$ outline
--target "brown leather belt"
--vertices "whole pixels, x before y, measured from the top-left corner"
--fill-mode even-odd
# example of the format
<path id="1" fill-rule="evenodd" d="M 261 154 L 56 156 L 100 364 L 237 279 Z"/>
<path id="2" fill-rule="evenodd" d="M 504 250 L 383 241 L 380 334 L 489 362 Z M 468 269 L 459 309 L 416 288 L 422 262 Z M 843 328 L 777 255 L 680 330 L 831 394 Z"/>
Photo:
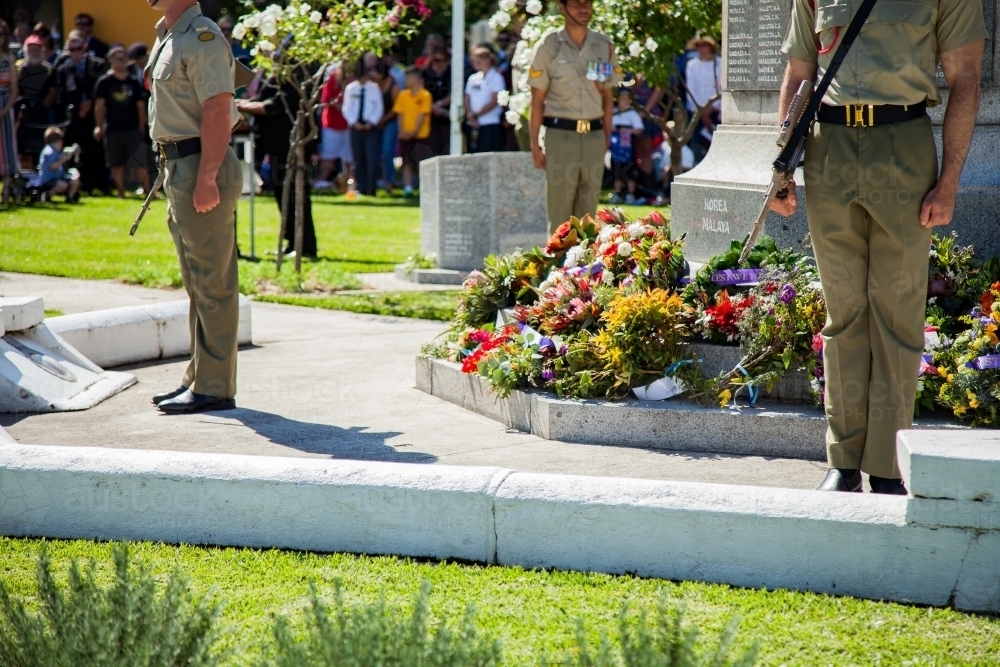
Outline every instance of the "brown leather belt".
<path id="1" fill-rule="evenodd" d="M 926 103 L 922 102 L 914 105 L 857 105 L 835 106 L 821 104 L 817 113 L 817 120 L 822 123 L 841 125 L 849 127 L 870 127 L 902 122 L 915 119 L 926 114 Z"/>

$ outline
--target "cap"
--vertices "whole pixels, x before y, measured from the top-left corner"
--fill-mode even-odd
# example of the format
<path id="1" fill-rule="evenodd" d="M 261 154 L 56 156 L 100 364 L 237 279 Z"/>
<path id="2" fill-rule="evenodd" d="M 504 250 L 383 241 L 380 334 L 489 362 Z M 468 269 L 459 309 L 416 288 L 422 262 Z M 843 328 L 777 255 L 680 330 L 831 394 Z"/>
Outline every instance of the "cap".
<path id="1" fill-rule="evenodd" d="M 147 55 L 148 51 L 147 45 L 141 42 L 138 42 L 131 45 L 128 49 L 128 54 L 130 58 L 134 60 L 146 55 Z"/>
<path id="2" fill-rule="evenodd" d="M 24 40 L 23 47 L 27 47 L 31 45 L 36 45 L 44 48 L 44 43 L 40 37 L 36 35 L 30 35 Z"/>
<path id="3" fill-rule="evenodd" d="M 696 49 L 700 44 L 709 44 L 713 49 L 717 49 L 717 42 L 710 36 L 703 36 L 699 33 L 686 44 L 686 49 L 689 50 Z"/>

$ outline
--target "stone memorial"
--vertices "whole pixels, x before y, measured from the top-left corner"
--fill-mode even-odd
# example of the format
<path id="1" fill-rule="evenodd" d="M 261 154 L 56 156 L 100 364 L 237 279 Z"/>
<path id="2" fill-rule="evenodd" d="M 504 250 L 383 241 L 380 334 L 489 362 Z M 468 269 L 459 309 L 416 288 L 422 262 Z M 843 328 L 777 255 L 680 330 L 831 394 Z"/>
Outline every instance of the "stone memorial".
<path id="1" fill-rule="evenodd" d="M 728 248 L 732 239 L 742 239 L 750 232 L 771 176 L 771 164 L 779 152 L 774 142 L 777 136 L 779 91 L 786 60 L 780 49 L 790 21 L 791 2 L 768 0 L 725 0 L 723 7 L 723 42 L 722 120 L 706 159 L 693 170 L 678 177 L 672 185 L 672 229 L 675 234 L 687 233 L 685 256 L 696 262 L 704 262 Z M 982 0 L 988 35 L 983 66 L 982 99 L 973 140 L 961 179 L 955 217 L 950 227 L 937 229 L 939 233 L 954 230 L 963 244 L 973 244 L 981 258 L 1000 254 L 1000 236 L 995 231 L 1000 212 L 1000 62 L 1000 54 L 995 47 L 997 0 Z M 766 218 L 764 231 L 783 246 L 799 247 L 807 233 L 801 169 L 796 177 L 800 206 L 797 214 L 787 219 L 772 213 Z M 940 159 L 942 126 L 948 91 L 941 91 L 945 103 L 930 110 Z M 940 86 L 946 86 L 939 67 Z"/>
<path id="2" fill-rule="evenodd" d="M 408 271 L 401 268 L 396 271 L 414 282 L 460 283 L 468 272 L 482 267 L 484 258 L 489 254 L 504 253 L 545 245 L 548 237 L 545 203 L 545 174 L 534 167 L 530 152 L 503 152 L 456 156 L 440 156 L 422 162 L 420 172 L 421 196 L 421 253 L 437 257 L 438 270 Z"/>

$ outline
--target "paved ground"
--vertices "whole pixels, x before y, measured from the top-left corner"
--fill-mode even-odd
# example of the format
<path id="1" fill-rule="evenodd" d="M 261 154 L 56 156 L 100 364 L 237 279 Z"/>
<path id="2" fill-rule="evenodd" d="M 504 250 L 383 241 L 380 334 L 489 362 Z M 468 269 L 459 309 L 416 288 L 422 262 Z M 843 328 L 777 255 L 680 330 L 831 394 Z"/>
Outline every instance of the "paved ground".
<path id="1" fill-rule="evenodd" d="M 160 449 L 289 456 L 308 456 L 463 465 L 497 465 L 527 471 L 734 483 L 812 489 L 823 477 L 825 465 L 805 461 L 658 451 L 546 441 L 469 412 L 413 388 L 414 358 L 421 345 L 441 331 L 441 323 L 257 303 L 253 305 L 254 347 L 240 351 L 238 410 L 178 417 L 162 416 L 149 405 L 150 395 L 177 385 L 186 362 L 180 359 L 128 367 L 140 380 L 139 384 L 86 412 L 23 416 L 0 415 L 0 423 L 16 440 L 26 443 Z M 183 297 L 182 293 L 114 284 L 6 274 L 0 277 L 0 295 L 36 294 L 46 297 L 46 306 L 68 313 Z"/>

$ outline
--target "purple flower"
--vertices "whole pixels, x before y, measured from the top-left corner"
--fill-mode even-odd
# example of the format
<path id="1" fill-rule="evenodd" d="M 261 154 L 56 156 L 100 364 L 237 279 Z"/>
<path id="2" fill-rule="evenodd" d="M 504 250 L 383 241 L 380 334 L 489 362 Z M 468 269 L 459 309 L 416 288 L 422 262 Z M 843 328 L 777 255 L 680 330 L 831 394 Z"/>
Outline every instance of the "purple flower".
<path id="1" fill-rule="evenodd" d="M 543 380 L 550 381 L 554 379 L 555 375 L 554 370 L 546 368 L 542 372 L 542 376 Z"/>
<path id="2" fill-rule="evenodd" d="M 796 297 L 796 292 L 792 284 L 786 284 L 782 289 L 779 299 L 786 304 L 790 304 L 792 300 Z"/>

